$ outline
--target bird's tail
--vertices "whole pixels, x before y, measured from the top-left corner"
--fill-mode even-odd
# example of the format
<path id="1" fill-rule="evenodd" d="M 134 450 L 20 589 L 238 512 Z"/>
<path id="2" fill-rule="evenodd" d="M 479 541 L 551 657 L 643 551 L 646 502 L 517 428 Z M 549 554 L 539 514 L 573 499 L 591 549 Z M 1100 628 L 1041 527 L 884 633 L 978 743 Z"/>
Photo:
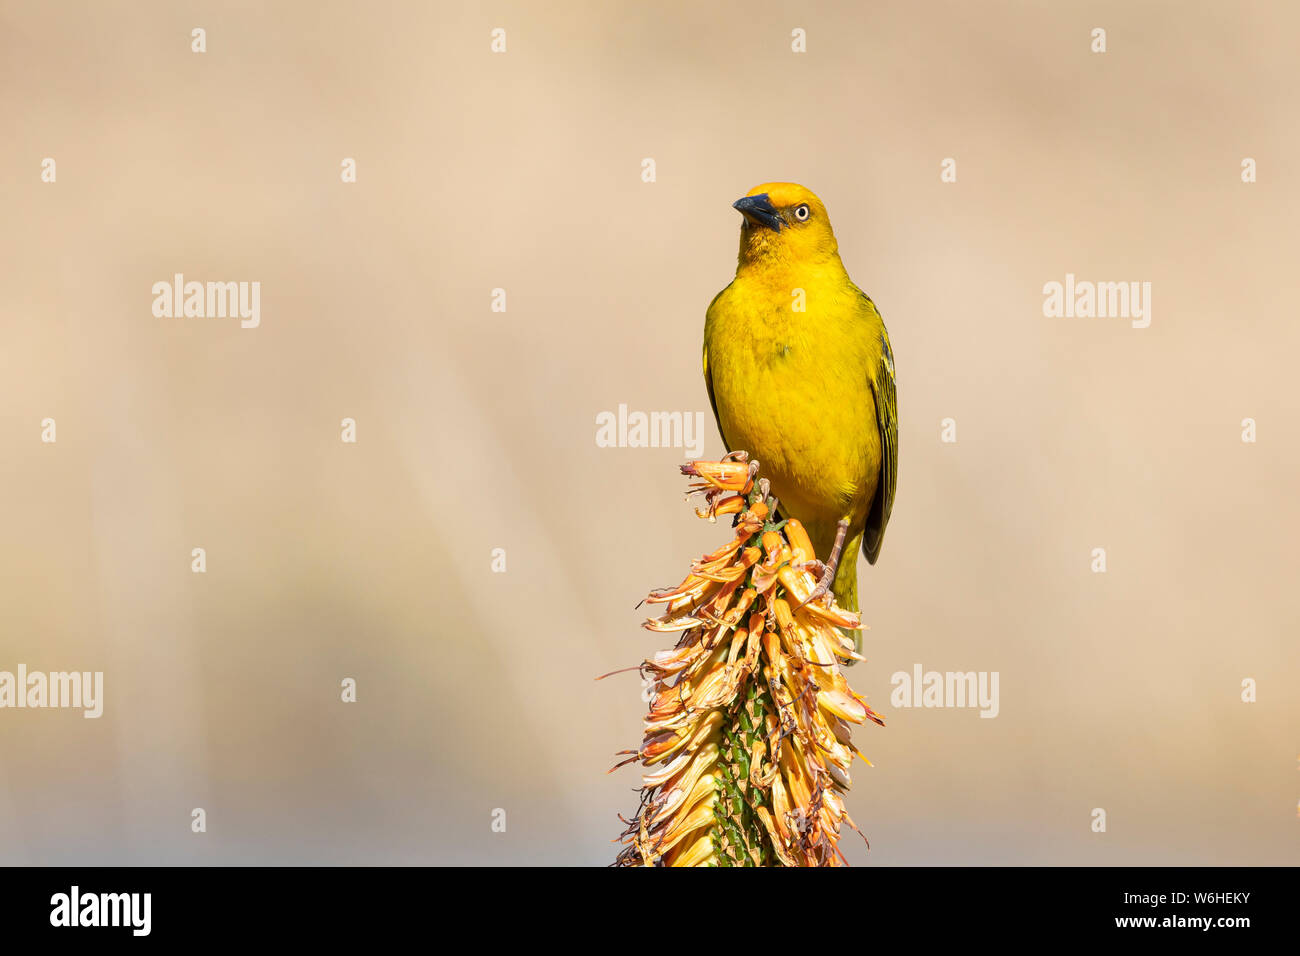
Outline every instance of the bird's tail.
<path id="1" fill-rule="evenodd" d="M 832 591 L 837 605 L 845 610 L 859 612 L 857 580 L 858 555 L 862 545 L 862 532 L 847 539 L 832 585 Z M 860 655 L 863 647 L 862 631 L 844 631 L 854 642 L 855 648 Z M 853 661 L 847 661 L 846 665 L 851 665 Z"/>
<path id="2" fill-rule="evenodd" d="M 841 559 L 831 587 L 838 606 L 846 610 L 854 612 L 859 612 L 857 581 L 857 556 L 861 540 L 861 534 L 851 540 L 850 538 Z"/>

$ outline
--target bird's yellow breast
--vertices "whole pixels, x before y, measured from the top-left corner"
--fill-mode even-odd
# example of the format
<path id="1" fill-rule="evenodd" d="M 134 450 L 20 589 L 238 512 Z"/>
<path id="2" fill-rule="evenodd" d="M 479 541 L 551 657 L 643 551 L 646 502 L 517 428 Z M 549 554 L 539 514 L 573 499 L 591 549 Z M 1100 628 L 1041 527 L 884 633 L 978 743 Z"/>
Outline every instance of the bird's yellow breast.
<path id="1" fill-rule="evenodd" d="M 803 288 L 805 311 L 796 311 L 797 297 L 789 277 L 740 276 L 712 303 L 706 320 L 705 348 L 721 432 L 731 449 L 744 449 L 757 459 L 789 513 L 818 524 L 849 517 L 854 530 L 861 528 L 875 492 L 881 464 L 881 450 L 870 378 L 879 345 L 879 320 L 836 262 L 838 269 L 796 277 Z"/>

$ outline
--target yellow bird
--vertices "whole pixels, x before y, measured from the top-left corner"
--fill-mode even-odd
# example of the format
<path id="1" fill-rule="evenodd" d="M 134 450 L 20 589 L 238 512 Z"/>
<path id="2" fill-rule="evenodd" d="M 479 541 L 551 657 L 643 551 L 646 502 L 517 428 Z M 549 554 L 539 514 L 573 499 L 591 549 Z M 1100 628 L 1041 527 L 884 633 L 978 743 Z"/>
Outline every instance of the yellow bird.
<path id="1" fill-rule="evenodd" d="M 843 266 L 824 204 L 810 190 L 793 183 L 760 184 L 732 205 L 743 215 L 736 278 L 709 304 L 704 331 L 704 378 L 723 442 L 730 451 L 746 450 L 759 464 L 779 502 L 781 516 L 803 522 L 819 555 L 830 556 L 819 571 L 818 597 L 830 588 L 840 606 L 857 612 L 857 551 L 860 546 L 872 565 L 877 561 L 894 500 L 897 469 L 897 415 L 894 361 L 887 330 L 871 299 L 852 282 Z"/>

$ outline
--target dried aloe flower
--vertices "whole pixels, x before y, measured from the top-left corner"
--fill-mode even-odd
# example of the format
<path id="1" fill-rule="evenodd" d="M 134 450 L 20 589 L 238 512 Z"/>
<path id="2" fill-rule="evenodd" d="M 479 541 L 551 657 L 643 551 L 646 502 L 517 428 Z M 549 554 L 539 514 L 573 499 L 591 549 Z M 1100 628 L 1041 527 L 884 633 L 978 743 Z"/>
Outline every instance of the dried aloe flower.
<path id="1" fill-rule="evenodd" d="M 644 622 L 647 630 L 682 634 L 674 648 L 657 653 L 638 668 L 653 690 L 642 745 L 617 766 L 637 762 L 644 766 L 640 811 L 627 824 L 616 866 L 831 866 L 847 864 L 838 844 L 843 823 L 858 830 L 843 806 L 854 753 L 870 764 L 850 742 L 850 723 L 884 722 L 847 684 L 839 661 L 861 659 L 844 630 L 860 629 L 859 615 L 837 608 L 830 593 L 806 604 L 817 583 L 806 567 L 817 559 L 805 529 L 797 520 L 775 521 L 765 482 L 756 482 L 758 463 L 736 460 L 690 462 L 681 471 L 699 480 L 691 489 L 705 498 L 700 517 L 734 516 L 735 539 L 693 563 L 689 575 L 676 587 L 652 592 L 646 602 L 666 605 L 663 615 Z"/>

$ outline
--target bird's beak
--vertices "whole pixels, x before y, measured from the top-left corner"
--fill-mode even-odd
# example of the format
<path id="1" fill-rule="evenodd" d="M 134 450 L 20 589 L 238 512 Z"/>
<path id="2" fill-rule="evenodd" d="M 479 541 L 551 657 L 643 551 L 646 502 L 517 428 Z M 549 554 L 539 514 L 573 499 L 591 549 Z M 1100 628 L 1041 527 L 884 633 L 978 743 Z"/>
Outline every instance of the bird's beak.
<path id="1" fill-rule="evenodd" d="M 771 229 L 779 232 L 782 224 L 782 220 L 766 193 L 743 197 L 733 203 L 733 207 L 741 213 L 749 223 Z"/>

